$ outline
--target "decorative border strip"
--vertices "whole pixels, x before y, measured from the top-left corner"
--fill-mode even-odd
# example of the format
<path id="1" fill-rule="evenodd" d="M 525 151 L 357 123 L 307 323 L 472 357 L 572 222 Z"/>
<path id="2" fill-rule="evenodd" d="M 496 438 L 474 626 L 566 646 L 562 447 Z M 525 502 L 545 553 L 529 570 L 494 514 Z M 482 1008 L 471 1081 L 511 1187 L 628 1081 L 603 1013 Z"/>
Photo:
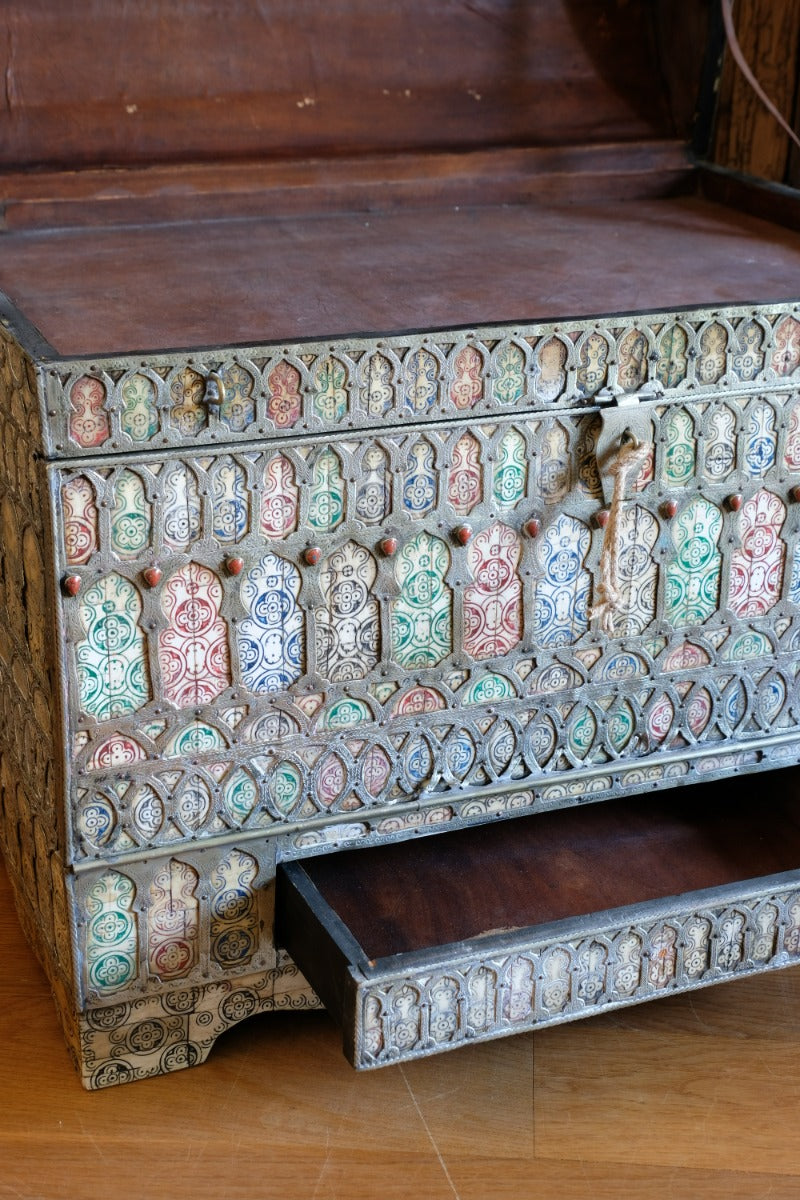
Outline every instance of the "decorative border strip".
<path id="1" fill-rule="evenodd" d="M 587 406 L 599 392 L 631 392 L 648 385 L 668 395 L 696 396 L 707 391 L 784 386 L 800 375 L 800 306 L 783 303 L 566 320 L 397 335 L 135 356 L 64 360 L 41 368 L 46 397 L 46 454 L 53 458 L 72 458 L 241 442 L 278 436 L 303 436 L 375 428 L 397 423 L 492 416 L 515 411 Z"/>
<path id="2" fill-rule="evenodd" d="M 422 1057 L 462 1045 L 526 1031 L 800 962 L 800 879 L 793 873 L 774 877 L 743 894 L 743 885 L 694 894 L 682 903 L 657 902 L 634 910 L 618 910 L 584 922 L 577 931 L 574 920 L 507 939 L 492 938 L 489 945 L 465 955 L 462 947 L 433 956 L 415 955 L 416 963 L 393 969 L 379 961 L 369 974 L 351 966 L 355 995 L 355 1025 L 344 1049 L 359 1070 Z"/>

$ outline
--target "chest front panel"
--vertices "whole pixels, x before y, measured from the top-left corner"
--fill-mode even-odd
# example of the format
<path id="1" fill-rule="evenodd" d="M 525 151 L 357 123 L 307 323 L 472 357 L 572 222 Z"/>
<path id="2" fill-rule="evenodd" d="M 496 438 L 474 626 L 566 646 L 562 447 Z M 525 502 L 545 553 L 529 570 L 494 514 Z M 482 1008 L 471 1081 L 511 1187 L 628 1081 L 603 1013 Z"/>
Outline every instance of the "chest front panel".
<path id="1" fill-rule="evenodd" d="M 795 753 L 799 567 L 795 565 L 797 509 L 791 490 L 800 474 L 800 402 L 788 382 L 797 365 L 790 317 L 775 313 L 771 324 L 747 319 L 600 330 L 478 341 L 452 353 L 412 347 L 372 353 L 368 389 L 355 352 L 328 357 L 328 370 L 303 389 L 287 357 L 261 366 L 266 390 L 255 387 L 253 369 L 229 364 L 218 447 L 188 444 L 208 426 L 200 373 L 177 395 L 177 366 L 160 370 L 163 386 L 83 385 L 81 438 L 96 445 L 92 458 L 57 469 L 61 562 L 82 581 L 77 596 L 64 599 L 70 731 L 72 853 L 79 859 L 233 837 L 239 841 L 281 834 L 284 856 L 350 838 L 377 838 L 688 779 Z M 649 382 L 657 385 L 645 400 L 652 451 L 617 503 L 614 537 L 617 601 L 609 630 L 593 617 L 602 584 L 605 499 L 597 448 L 604 417 L 600 388 L 633 394 Z M 125 429 L 148 449 L 138 458 L 108 452 Z M 269 438 L 262 435 L 266 411 L 276 421 Z M 185 443 L 158 453 L 158 439 Z"/>

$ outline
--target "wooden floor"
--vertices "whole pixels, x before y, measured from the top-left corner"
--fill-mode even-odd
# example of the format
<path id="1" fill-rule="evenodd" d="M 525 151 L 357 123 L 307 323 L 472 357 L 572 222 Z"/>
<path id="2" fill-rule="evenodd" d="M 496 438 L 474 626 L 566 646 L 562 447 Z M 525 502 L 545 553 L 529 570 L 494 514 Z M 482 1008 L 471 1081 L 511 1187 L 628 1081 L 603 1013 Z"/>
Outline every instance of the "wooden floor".
<path id="1" fill-rule="evenodd" d="M 364 1075 L 353 1073 L 341 1055 L 338 1033 L 324 1013 L 265 1016 L 235 1029 L 219 1042 L 207 1064 L 193 1070 L 93 1094 L 82 1091 L 64 1047 L 46 983 L 20 934 L 4 871 L 0 872 L 0 1199 L 113 1200 L 117 1197 L 178 1200 L 374 1200 L 499 1200 L 503 1198 L 626 1200 L 633 1198 L 779 1200 L 800 1197 L 800 970 L 785 971 L 419 1062 Z"/>

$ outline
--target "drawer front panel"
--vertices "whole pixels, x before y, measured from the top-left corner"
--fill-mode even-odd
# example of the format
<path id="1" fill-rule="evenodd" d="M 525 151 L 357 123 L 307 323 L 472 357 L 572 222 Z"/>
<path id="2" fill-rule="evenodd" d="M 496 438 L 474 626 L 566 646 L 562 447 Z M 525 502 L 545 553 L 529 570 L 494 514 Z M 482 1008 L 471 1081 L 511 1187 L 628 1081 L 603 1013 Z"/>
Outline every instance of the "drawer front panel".
<path id="1" fill-rule="evenodd" d="M 63 598 L 69 687 L 74 854 L 90 856 L 237 833 L 291 832 L 298 850 L 329 837 L 403 833 L 423 810 L 438 823 L 479 815 L 488 795 L 509 809 L 575 801 L 624 786 L 643 787 L 733 765 L 758 766 L 769 743 L 796 750 L 800 569 L 795 553 L 800 508 L 791 491 L 800 477 L 800 398 L 784 391 L 693 402 L 643 404 L 652 447 L 619 503 L 613 534 L 597 521 L 606 509 L 595 451 L 602 418 L 596 409 L 392 429 L 342 439 L 275 442 L 179 458 L 122 459 L 62 470 L 54 480 L 62 510 L 60 561 L 80 590 Z M 597 616 L 609 542 L 617 559 L 617 599 L 606 629 Z"/>

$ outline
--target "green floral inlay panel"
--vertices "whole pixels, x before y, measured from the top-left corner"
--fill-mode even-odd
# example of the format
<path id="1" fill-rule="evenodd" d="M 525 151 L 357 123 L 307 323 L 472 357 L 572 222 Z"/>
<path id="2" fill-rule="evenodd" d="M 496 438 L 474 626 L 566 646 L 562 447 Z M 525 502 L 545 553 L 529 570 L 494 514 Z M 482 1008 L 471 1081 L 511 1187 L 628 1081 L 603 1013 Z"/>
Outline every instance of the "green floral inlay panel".
<path id="1" fill-rule="evenodd" d="M 325 450 L 318 455 L 313 466 L 308 519 L 310 526 L 322 532 L 333 530 L 342 521 L 344 514 L 344 485 L 340 460 L 333 450 Z"/>
<path id="2" fill-rule="evenodd" d="M 667 444 L 664 463 L 664 477 L 667 484 L 680 485 L 687 483 L 693 476 L 695 471 L 696 447 L 693 424 L 691 418 L 685 410 L 676 410 L 667 422 Z"/>
<path id="3" fill-rule="evenodd" d="M 678 626 L 704 621 L 716 611 L 719 597 L 721 564 L 721 555 L 717 547 L 722 529 L 722 515 L 717 507 L 702 498 L 696 498 L 681 514 L 675 523 L 673 537 L 676 553 L 673 563 L 667 567 L 666 582 L 665 615 L 672 624 Z"/>
<path id="4" fill-rule="evenodd" d="M 513 508 L 525 495 L 527 480 L 527 465 L 525 455 L 525 442 L 523 437 L 517 430 L 509 429 L 502 438 L 498 448 L 493 484 L 493 497 L 497 504 L 503 507 Z"/>
<path id="5" fill-rule="evenodd" d="M 149 699 L 150 689 L 146 665 L 144 636 L 138 626 L 141 610 L 141 601 L 134 586 L 113 572 L 88 588 L 80 605 L 80 615 L 86 637 L 77 647 L 76 658 L 81 710 L 84 714 L 100 720 L 107 720 L 137 711 Z"/>
<path id="6" fill-rule="evenodd" d="M 102 993 L 108 994 L 126 986 L 135 977 L 137 969 L 137 935 L 136 916 L 131 912 L 135 891 L 132 880 L 114 871 L 106 871 L 89 891 L 85 906 L 89 917 L 86 938 L 86 962 L 90 986 Z"/>
<path id="7" fill-rule="evenodd" d="M 114 487 L 113 494 L 114 499 L 111 517 L 111 542 L 114 553 L 119 557 L 125 559 L 134 559 L 149 545 L 151 534 L 151 508 L 146 499 L 143 482 L 140 477 L 131 471 L 125 470 L 119 476 Z"/>
<path id="8" fill-rule="evenodd" d="M 392 608 L 392 655 L 397 664 L 404 667 L 433 667 L 452 651 L 452 621 L 451 590 L 443 581 L 451 559 L 445 543 L 423 531 L 405 546 L 398 556 L 396 574 L 401 591 Z"/>
<path id="9" fill-rule="evenodd" d="M 343 364 L 335 358 L 329 357 L 320 364 L 314 376 L 313 408 L 317 416 L 324 420 L 335 422 L 341 420 L 347 410 L 348 397 L 347 388 L 347 373 Z"/>
<path id="10" fill-rule="evenodd" d="M 497 355 L 496 360 L 497 376 L 493 385 L 493 395 L 496 400 L 505 405 L 511 405 L 523 402 L 526 394 L 525 365 L 525 358 L 521 349 L 512 343 L 503 347 Z"/>

